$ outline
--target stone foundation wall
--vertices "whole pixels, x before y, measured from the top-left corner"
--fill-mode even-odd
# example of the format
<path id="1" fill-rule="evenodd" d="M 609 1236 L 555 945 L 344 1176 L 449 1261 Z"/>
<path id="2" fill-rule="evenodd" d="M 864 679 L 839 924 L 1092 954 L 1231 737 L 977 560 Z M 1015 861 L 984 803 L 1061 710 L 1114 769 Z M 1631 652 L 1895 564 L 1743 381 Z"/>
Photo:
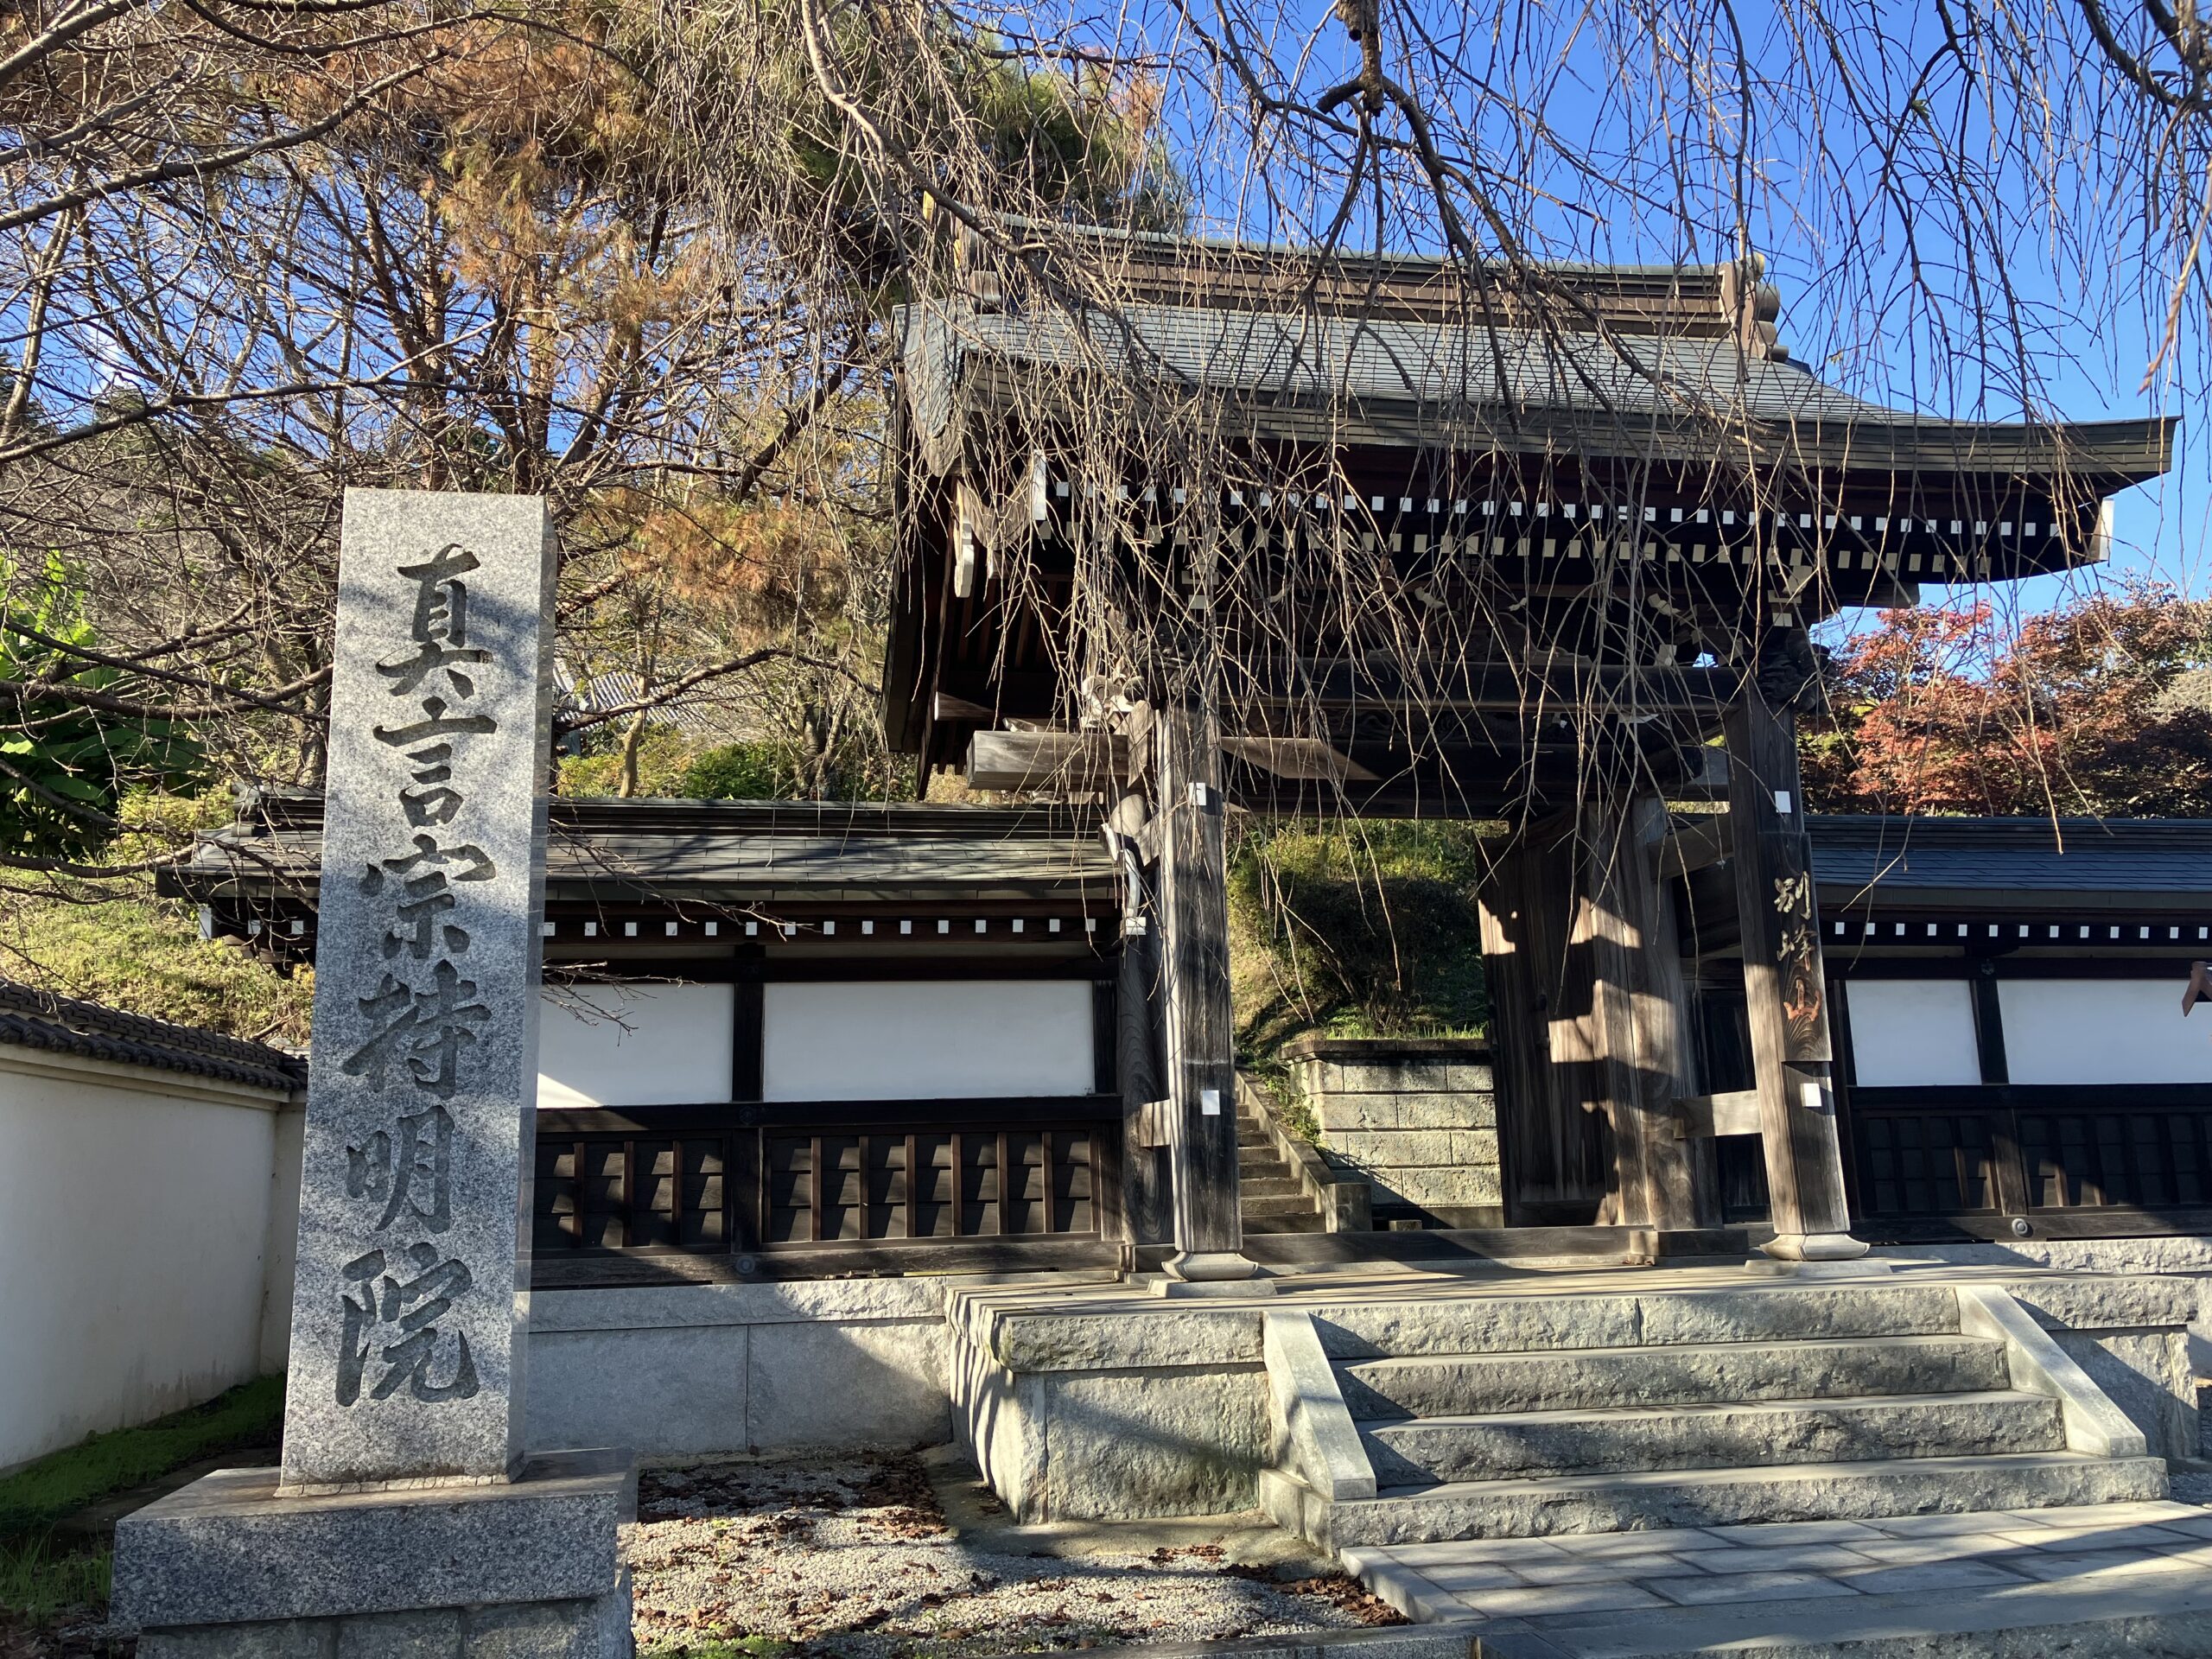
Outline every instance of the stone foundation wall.
<path id="1" fill-rule="evenodd" d="M 1249 1309 L 1215 1309 L 1192 1303 L 1056 1313 L 1050 1303 L 1066 1304 L 1065 1291 L 1029 1308 L 1001 1289 L 951 1293 L 953 1412 L 957 1438 L 995 1492 L 1024 1522 L 1220 1514 L 1249 1509 L 1256 1503 L 1258 1473 L 1269 1452 L 1268 1392 L 1260 1347 L 1261 1314 Z"/>
<path id="2" fill-rule="evenodd" d="M 952 1435 L 943 1281 L 916 1278 L 537 1292 L 532 1300 L 527 1433 L 532 1451 L 618 1444 L 646 1459 L 818 1449 L 909 1449 L 946 1442 Z"/>
<path id="3" fill-rule="evenodd" d="M 2201 1457 L 2205 1451 L 2196 1378 L 2212 1370 L 2212 1330 L 2208 1330 L 2206 1299 L 2212 1292 L 2212 1238 L 2195 1234 L 2128 1238 L 2047 1239 L 1878 1247 L 1874 1255 L 1900 1261 L 1999 1268 L 2014 1266 L 2114 1277 L 2070 1281 L 2063 1306 L 2044 1307 L 2037 1302 L 2037 1281 L 2023 1281 L 2010 1287 L 2144 1433 L 2152 1452 L 2170 1457 Z"/>
<path id="4" fill-rule="evenodd" d="M 631 1632 L 632 1599 L 626 1573 L 617 1591 L 598 1598 L 493 1606 L 367 1613 L 340 1618 L 285 1619 L 194 1629 L 150 1630 L 141 1634 L 137 1649 L 139 1659 L 463 1659 L 464 1656 L 496 1655 L 500 1659 L 629 1659 L 635 1650 Z"/>
<path id="5" fill-rule="evenodd" d="M 1321 1129 L 1321 1150 L 1332 1167 L 1368 1179 L 1378 1222 L 1410 1215 L 1447 1227 L 1491 1227 L 1503 1224 L 1496 1090 L 1487 1045 L 1478 1040 L 1305 1039 L 1286 1050 L 1294 1079 Z"/>

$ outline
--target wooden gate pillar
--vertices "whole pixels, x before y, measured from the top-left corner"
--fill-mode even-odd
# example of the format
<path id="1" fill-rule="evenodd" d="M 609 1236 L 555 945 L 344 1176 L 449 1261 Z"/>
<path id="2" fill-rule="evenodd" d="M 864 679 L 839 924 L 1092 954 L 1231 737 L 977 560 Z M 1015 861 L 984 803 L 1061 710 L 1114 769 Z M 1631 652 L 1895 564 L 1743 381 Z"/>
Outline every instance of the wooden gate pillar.
<path id="1" fill-rule="evenodd" d="M 1792 719 L 1770 709 L 1754 684 L 1726 716 L 1726 740 L 1730 762 L 1729 822 L 1754 1071 L 1775 1239 L 1764 1249 L 1786 1260 L 1841 1260 L 1864 1255 L 1869 1246 L 1851 1236 L 1833 1085 L 1824 967 Z"/>
<path id="2" fill-rule="evenodd" d="M 1688 1002 L 1672 906 L 1661 880 L 1658 857 L 1669 824 L 1665 802 L 1643 794 L 1629 800 L 1587 804 L 1582 810 L 1579 853 L 1586 863 L 1575 932 L 1586 939 L 1591 983 L 1586 1042 L 1594 1065 L 1592 1083 L 1611 1128 L 1615 1179 L 1600 1220 L 1663 1230 L 1695 1229 L 1713 1206 L 1699 1177 L 1694 1143 L 1681 1137 L 1676 1102 L 1692 1091 Z"/>
<path id="3" fill-rule="evenodd" d="M 1124 1127 L 1121 1163 L 1122 1193 L 1119 1209 L 1125 1242 L 1139 1246 L 1166 1243 L 1173 1236 L 1166 1154 L 1153 1131 L 1150 1106 L 1162 1096 L 1158 1037 L 1160 988 L 1154 912 L 1141 851 L 1147 813 L 1142 793 L 1132 788 L 1122 794 L 1108 818 L 1124 885 L 1115 1033 L 1117 1077 L 1123 1099 Z"/>
<path id="4" fill-rule="evenodd" d="M 1174 1255 L 1166 1265 L 1172 1276 L 1195 1281 L 1251 1277 L 1256 1267 L 1241 1254 L 1236 1102 L 1229 954 L 1224 818 L 1217 721 L 1211 711 L 1172 704 L 1156 710 L 1153 732 L 1159 842 L 1160 957 L 1164 982 Z"/>

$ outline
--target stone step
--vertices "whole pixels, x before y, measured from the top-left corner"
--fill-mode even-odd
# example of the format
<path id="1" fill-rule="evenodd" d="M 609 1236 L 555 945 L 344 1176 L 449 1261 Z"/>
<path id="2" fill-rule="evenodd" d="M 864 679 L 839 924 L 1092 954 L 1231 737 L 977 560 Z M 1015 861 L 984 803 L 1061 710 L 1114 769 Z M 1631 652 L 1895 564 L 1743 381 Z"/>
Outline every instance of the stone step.
<path id="1" fill-rule="evenodd" d="M 1246 1200 L 1281 1198 L 1294 1198 L 1310 1202 L 1303 1185 L 1294 1175 L 1286 1173 L 1249 1177 L 1239 1174 L 1239 1196 Z"/>
<path id="2" fill-rule="evenodd" d="M 1906 1335 L 1957 1335 L 1959 1329 L 1956 1294 L 1948 1286 L 1851 1281 L 1800 1286 L 1774 1285 L 1566 1295 L 1482 1295 L 1402 1301 L 1316 1302 L 1311 1306 L 1325 1350 L 1335 1359 L 1355 1359 L 1787 1341 L 1845 1340 Z"/>
<path id="3" fill-rule="evenodd" d="M 1378 1484 L 1394 1487 L 1441 1483 L 1541 1478 L 1554 1476 L 1970 1457 L 2061 1450 L 2066 1442 L 2057 1401 L 2012 1390 L 1973 1394 L 1516 1413 L 1483 1416 L 1431 1417 L 1372 1427 L 1362 1432 Z"/>
<path id="4" fill-rule="evenodd" d="M 1316 1234 L 1326 1232 L 1325 1220 L 1317 1208 L 1300 1211 L 1269 1214 L 1258 1216 L 1248 1214 L 1243 1217 L 1243 1230 L 1249 1235 Z"/>
<path id="5" fill-rule="evenodd" d="M 1248 1224 L 1255 1218 L 1272 1218 L 1299 1215 L 1319 1215 L 1319 1206 L 1310 1198 L 1301 1194 L 1241 1199 L 1239 1208 Z"/>
<path id="6" fill-rule="evenodd" d="M 2164 1460 L 2154 1457 L 2109 1459 L 2069 1451 L 1994 1456 L 1553 1477 L 1542 1479 L 1459 1483 L 1380 1490 L 1376 1498 L 1324 1503 L 1302 1484 L 1274 1470 L 1262 1471 L 1261 1497 L 1271 1517 L 1328 1548 L 1637 1530 L 1657 1528 L 2062 1507 L 2163 1499 L 2166 1490 Z"/>
<path id="7" fill-rule="evenodd" d="M 1478 1414 L 1501 1412 L 1985 1391 L 2006 1388 L 2009 1379 L 2001 1344 L 1952 1334 L 1772 1343 L 1741 1343 L 1521 1353 L 1405 1357 L 1338 1364 L 1346 1405 L 1357 1419 Z"/>

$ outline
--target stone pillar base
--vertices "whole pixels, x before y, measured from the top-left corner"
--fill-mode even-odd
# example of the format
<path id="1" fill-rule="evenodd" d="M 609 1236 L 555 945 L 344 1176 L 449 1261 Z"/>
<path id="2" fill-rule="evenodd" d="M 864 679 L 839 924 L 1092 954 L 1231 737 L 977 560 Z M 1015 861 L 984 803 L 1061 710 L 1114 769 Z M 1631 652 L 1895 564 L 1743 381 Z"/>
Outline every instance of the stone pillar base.
<path id="1" fill-rule="evenodd" d="M 1260 1276 L 1262 1271 L 1259 1265 L 1240 1253 L 1232 1251 L 1192 1252 L 1185 1250 L 1169 1256 L 1162 1266 L 1167 1276 L 1180 1281 L 1198 1282 L 1249 1280 Z"/>
<path id="2" fill-rule="evenodd" d="M 1780 1234 L 1760 1248 L 1764 1254 L 1777 1260 L 1804 1262 L 1851 1261 L 1866 1255 L 1871 1246 L 1845 1232 L 1808 1234 Z"/>
<path id="3" fill-rule="evenodd" d="M 437 1659 L 497 1655 L 503 1659 L 630 1659 L 630 1581 L 619 1560 L 617 1527 L 635 1516 L 635 1474 L 627 1453 L 594 1450 L 534 1459 L 515 1482 L 493 1485 L 417 1485 L 313 1497 L 278 1496 L 275 1469 L 219 1471 L 124 1519 L 116 1530 L 112 1624 L 140 1633 L 141 1659 L 372 1659 L 372 1655 Z"/>

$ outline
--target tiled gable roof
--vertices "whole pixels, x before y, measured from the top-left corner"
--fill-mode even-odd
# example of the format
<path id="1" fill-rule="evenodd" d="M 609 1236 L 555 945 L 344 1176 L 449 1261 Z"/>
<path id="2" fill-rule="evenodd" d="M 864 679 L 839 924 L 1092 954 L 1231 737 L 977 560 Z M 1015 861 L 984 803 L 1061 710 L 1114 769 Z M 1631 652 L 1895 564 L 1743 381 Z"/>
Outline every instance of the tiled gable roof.
<path id="1" fill-rule="evenodd" d="M 62 996 L 0 978 L 0 1043 L 124 1065 L 143 1066 L 261 1088 L 289 1091 L 304 1086 L 306 1061 L 264 1045 Z"/>

